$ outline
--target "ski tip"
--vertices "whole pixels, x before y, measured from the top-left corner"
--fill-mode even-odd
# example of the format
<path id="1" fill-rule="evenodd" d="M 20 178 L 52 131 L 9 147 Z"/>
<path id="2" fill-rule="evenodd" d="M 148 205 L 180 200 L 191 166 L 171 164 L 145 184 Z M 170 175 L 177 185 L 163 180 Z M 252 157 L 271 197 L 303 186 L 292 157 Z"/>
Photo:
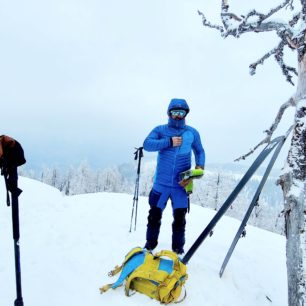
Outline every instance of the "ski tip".
<path id="1" fill-rule="evenodd" d="M 219 272 L 219 276 L 221 279 L 224 271 L 224 270 L 222 267 Z"/>

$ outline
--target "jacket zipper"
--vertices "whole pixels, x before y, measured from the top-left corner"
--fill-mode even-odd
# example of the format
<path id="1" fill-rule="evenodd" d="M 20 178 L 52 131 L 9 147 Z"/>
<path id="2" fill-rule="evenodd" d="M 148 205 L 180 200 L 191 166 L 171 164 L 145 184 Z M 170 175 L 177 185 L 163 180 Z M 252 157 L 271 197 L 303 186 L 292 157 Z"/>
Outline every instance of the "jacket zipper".
<path id="1" fill-rule="evenodd" d="M 180 146 L 176 148 L 176 152 L 175 154 L 173 166 L 172 173 L 172 187 L 174 184 L 174 168 L 175 170 L 177 156 L 183 143 L 183 135 L 185 131 L 185 128 L 184 131 L 178 136 L 176 137 L 182 137 L 182 142 L 181 146 Z"/>

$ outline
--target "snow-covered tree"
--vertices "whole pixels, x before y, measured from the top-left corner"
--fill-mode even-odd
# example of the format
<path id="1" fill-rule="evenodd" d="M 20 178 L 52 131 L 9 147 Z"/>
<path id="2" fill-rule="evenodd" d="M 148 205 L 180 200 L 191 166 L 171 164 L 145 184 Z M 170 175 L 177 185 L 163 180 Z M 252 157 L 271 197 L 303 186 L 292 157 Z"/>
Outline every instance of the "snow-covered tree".
<path id="1" fill-rule="evenodd" d="M 218 173 L 218 175 L 216 183 L 216 187 L 215 202 L 215 210 L 219 209 L 218 208 L 219 197 L 219 193 L 220 177 L 220 173 Z"/>
<path id="2" fill-rule="evenodd" d="M 124 192 L 123 187 L 124 185 L 125 187 L 124 180 L 124 179 L 119 171 L 117 167 L 113 166 L 114 167 L 109 167 L 103 170 L 99 173 L 98 180 L 99 191 L 116 192 Z"/>
<path id="3" fill-rule="evenodd" d="M 73 195 L 86 193 L 105 192 L 116 192 L 133 194 L 135 190 L 135 184 L 137 164 L 127 164 L 109 167 L 105 169 L 92 169 L 86 161 L 82 161 L 78 167 L 61 168 L 57 166 L 43 168 L 42 172 L 29 169 L 21 169 L 20 174 L 24 176 L 36 179 L 53 186 L 61 191 L 66 195 Z M 191 196 L 191 201 L 196 204 L 213 209 L 218 210 L 235 187 L 242 177 L 243 170 L 235 171 L 218 167 L 207 165 L 206 168 L 205 176 L 199 180 L 195 180 L 193 193 Z M 249 220 L 249 224 L 277 233 L 283 234 L 283 223 L 279 215 L 282 210 L 283 202 L 280 191 L 275 185 L 276 180 L 275 175 L 268 178 L 259 200 L 259 207 L 260 213 L 256 219 L 254 213 Z M 227 215 L 241 220 L 246 211 L 246 206 L 249 204 L 262 177 L 260 176 L 254 176 L 238 196 Z M 154 175 L 156 167 L 156 161 L 149 160 L 143 162 L 141 169 L 139 191 L 139 196 L 148 196 L 153 185 Z"/>
<path id="4" fill-rule="evenodd" d="M 144 162 L 142 165 L 140 176 L 140 195 L 144 196 L 148 195 L 153 185 L 154 175 L 156 167 L 156 161 L 152 161 L 150 162 Z"/>
<path id="5" fill-rule="evenodd" d="M 284 198 L 284 204 L 285 228 L 287 240 L 287 245 L 288 299 L 290 306 L 306 306 L 306 300 L 306 45 L 305 41 L 306 29 L 306 0 L 286 0 L 267 12 L 260 12 L 254 9 L 241 16 L 231 11 L 230 0 L 221 0 L 221 24 L 211 23 L 202 12 L 198 12 L 202 17 L 203 26 L 217 30 L 225 38 L 231 36 L 238 38 L 245 33 L 275 32 L 279 40 L 278 44 L 250 66 L 250 73 L 255 74 L 258 65 L 263 63 L 273 55 L 286 79 L 290 84 L 294 85 L 294 75 L 298 76 L 296 91 L 286 102 L 282 104 L 271 127 L 266 130 L 266 137 L 252 150 L 241 158 L 244 158 L 250 154 L 261 144 L 268 143 L 279 124 L 285 111 L 289 107 L 295 107 L 294 128 L 285 168 L 279 182 L 283 190 Z M 287 65 L 284 58 L 284 52 L 285 48 L 295 51 L 297 55 L 297 70 Z M 287 9 L 287 17 L 280 19 L 276 14 Z"/>
<path id="6" fill-rule="evenodd" d="M 45 183 L 52 186 L 57 188 L 60 189 L 60 186 L 62 182 L 60 171 L 58 167 L 54 167 L 52 168 L 48 167 L 44 167 L 41 174 L 40 180 Z"/>

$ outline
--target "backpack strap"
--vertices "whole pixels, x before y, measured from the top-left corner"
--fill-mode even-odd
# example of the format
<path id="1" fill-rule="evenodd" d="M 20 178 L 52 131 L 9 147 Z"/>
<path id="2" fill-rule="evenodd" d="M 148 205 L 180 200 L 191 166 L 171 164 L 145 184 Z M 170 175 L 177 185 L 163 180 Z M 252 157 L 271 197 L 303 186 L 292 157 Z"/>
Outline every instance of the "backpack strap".
<path id="1" fill-rule="evenodd" d="M 163 250 L 155 254 L 154 255 L 155 258 L 166 257 L 170 258 L 173 262 L 173 269 L 177 271 L 180 270 L 180 264 L 181 262 L 178 256 L 175 252 L 168 250 Z"/>
<path id="2" fill-rule="evenodd" d="M 186 281 L 188 277 L 187 272 L 187 268 L 185 264 L 183 263 L 175 252 L 168 250 L 162 250 L 154 255 L 156 258 L 161 257 L 166 257 L 170 258 L 173 262 L 173 269 L 172 273 L 170 273 L 168 278 L 173 280 L 171 281 L 174 281 L 175 280 L 179 282 L 184 282 Z"/>
<path id="3" fill-rule="evenodd" d="M 169 258 L 173 260 L 173 261 L 178 260 L 179 260 L 179 259 L 178 255 L 174 252 L 169 250 L 163 250 L 159 252 L 154 254 L 154 257 L 162 257 L 164 256 Z"/>
<path id="4" fill-rule="evenodd" d="M 99 289 L 101 294 L 105 293 L 107 291 L 112 287 L 114 283 L 110 283 L 110 284 L 105 285 L 100 288 Z"/>
<path id="5" fill-rule="evenodd" d="M 162 270 L 158 270 L 159 261 L 153 259 L 156 259 L 150 252 L 146 253 L 143 265 L 135 270 L 134 272 L 130 274 L 126 281 L 125 290 L 125 294 L 130 297 L 130 293 L 129 293 L 132 281 L 136 278 L 141 278 L 149 280 L 155 282 L 160 283 L 166 278 L 168 274 L 167 272 Z"/>
<path id="6" fill-rule="evenodd" d="M 171 259 L 173 263 L 173 270 L 167 277 L 158 287 L 157 293 L 159 297 L 158 300 L 162 301 L 162 303 L 168 303 L 169 301 L 169 288 L 173 288 L 175 290 L 176 287 L 180 284 L 182 289 L 183 287 L 184 289 L 184 295 L 181 299 L 181 300 L 175 302 L 175 303 L 179 303 L 183 301 L 185 299 L 186 295 L 186 289 L 184 288 L 184 284 L 188 277 L 187 273 L 187 269 L 186 265 L 182 262 L 176 253 L 169 250 L 164 250 L 154 255 L 156 258 L 165 257 L 167 257 Z"/>
<path id="7" fill-rule="evenodd" d="M 136 247 L 131 250 L 125 257 L 124 261 L 123 262 L 120 266 L 116 265 L 113 270 L 111 270 L 108 274 L 109 277 L 113 277 L 121 271 L 123 271 L 122 272 L 119 278 L 116 282 L 107 284 L 100 288 L 99 289 L 101 294 L 107 291 L 111 288 L 114 289 L 122 285 L 123 282 L 125 278 L 139 266 L 139 265 L 144 261 L 133 256 L 141 254 L 145 251 L 140 247 Z M 134 258 L 135 259 L 130 262 L 129 261 L 129 260 Z"/>
<path id="8" fill-rule="evenodd" d="M 140 247 L 136 247 L 134 248 L 130 251 L 129 251 L 125 257 L 125 259 L 123 263 L 123 265 L 132 257 L 137 254 L 145 252 L 144 251 L 144 249 Z"/>
<path id="9" fill-rule="evenodd" d="M 179 300 L 175 301 L 174 304 L 178 304 L 184 301 L 187 295 L 187 292 L 185 286 L 182 286 L 182 289 L 184 289 L 184 293 L 183 297 Z"/>
<path id="10" fill-rule="evenodd" d="M 137 270 L 129 276 L 126 282 L 125 289 L 125 293 L 127 296 L 131 296 L 130 291 L 131 284 L 134 279 L 139 278 L 148 280 L 153 282 L 160 283 L 168 276 L 167 272 L 159 270 L 154 272 L 145 270 Z"/>
<path id="11" fill-rule="evenodd" d="M 123 262 L 120 266 L 116 265 L 113 270 L 111 270 L 108 274 L 108 276 L 112 277 L 114 276 L 121 271 L 123 267 L 127 262 L 130 259 L 135 255 L 143 252 L 143 249 L 140 247 L 136 247 L 129 251 L 129 252 L 125 257 L 124 261 Z"/>

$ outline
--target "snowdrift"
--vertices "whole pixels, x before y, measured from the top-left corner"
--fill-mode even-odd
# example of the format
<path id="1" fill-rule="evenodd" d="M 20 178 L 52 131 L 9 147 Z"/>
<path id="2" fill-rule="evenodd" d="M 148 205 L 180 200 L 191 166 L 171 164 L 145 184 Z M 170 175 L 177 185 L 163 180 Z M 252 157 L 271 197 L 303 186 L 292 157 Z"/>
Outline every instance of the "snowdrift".
<path id="1" fill-rule="evenodd" d="M 49 186 L 33 180 L 21 177 L 19 185 L 23 192 L 20 197 L 21 257 L 23 296 L 25 305 L 38 306 L 56 306 L 145 305 L 155 305 L 159 303 L 141 294 L 136 294 L 131 297 L 125 297 L 123 287 L 100 295 L 98 287 L 114 281 L 106 275 L 116 264 L 120 264 L 126 254 L 132 247 L 144 245 L 148 206 L 146 198 L 139 198 L 138 221 L 137 230 L 129 233 L 132 202 L 132 195 L 105 193 L 90 194 L 66 197 L 57 190 Z M 218 276 L 219 268 L 240 222 L 225 216 L 214 229 L 214 236 L 207 238 L 189 262 L 188 267 L 189 278 L 186 284 L 187 297 L 180 305 L 241 306 L 287 305 L 287 289 L 285 247 L 285 237 L 250 226 L 247 227 L 247 237 L 241 238 L 222 278 Z M 1 256 L 0 267 L 0 305 L 13 305 L 15 298 L 15 282 L 11 211 L 5 204 L 5 189 L 3 181 L 0 185 L 0 252 Z M 192 204 L 190 213 L 187 217 L 186 251 L 202 231 L 215 212 Z M 158 250 L 171 248 L 171 228 L 172 216 L 170 202 L 164 213 Z"/>

